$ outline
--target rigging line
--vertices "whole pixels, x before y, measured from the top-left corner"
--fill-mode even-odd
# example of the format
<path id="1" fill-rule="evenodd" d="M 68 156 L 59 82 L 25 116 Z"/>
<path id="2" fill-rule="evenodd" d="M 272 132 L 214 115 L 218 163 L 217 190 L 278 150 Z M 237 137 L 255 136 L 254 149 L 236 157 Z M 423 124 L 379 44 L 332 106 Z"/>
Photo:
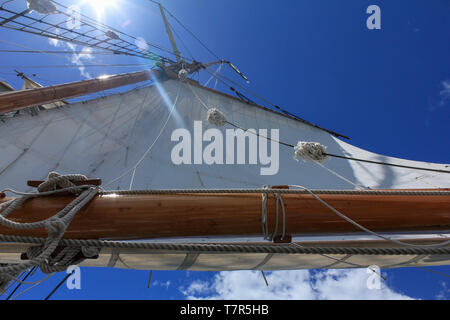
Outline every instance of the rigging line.
<path id="1" fill-rule="evenodd" d="M 66 275 L 62 281 L 56 286 L 44 300 L 49 300 L 50 298 L 60 287 L 71 275 L 75 273 L 76 269 L 74 269 L 71 273 Z"/>
<path id="2" fill-rule="evenodd" d="M 432 270 L 417 266 L 413 266 L 413 267 L 421 270 L 427 272 L 437 275 L 440 275 L 441 276 L 450 278 L 450 275 L 445 273 L 443 273 L 436 271 Z"/>
<path id="3" fill-rule="evenodd" d="M 131 179 L 129 188 L 131 189 L 133 182 L 135 174 L 137 168 L 142 162 L 146 157 L 152 149 L 153 147 L 159 139 L 168 123 L 172 115 L 178 100 L 180 93 L 181 86 L 178 91 L 177 95 L 171 110 L 166 121 L 162 127 L 157 137 L 154 141 L 149 147 L 144 154 L 135 165 L 131 168 L 127 170 L 118 177 L 112 180 L 105 185 L 105 187 L 119 180 L 129 173 L 129 172 L 133 171 L 132 179 Z"/>
<path id="4" fill-rule="evenodd" d="M 326 254 L 319 253 L 320 256 L 330 259 L 334 261 L 339 262 L 345 264 L 349 264 L 347 265 L 359 268 L 368 268 L 370 267 L 366 266 L 350 262 L 349 262 L 345 260 L 333 257 Z M 384 280 L 386 281 L 387 279 L 380 273 L 375 270 L 370 268 L 370 270 L 378 275 Z M 307 248 L 304 246 L 300 245 L 296 243 L 291 243 L 291 245 L 301 248 Z"/>
<path id="5" fill-rule="evenodd" d="M 96 20 L 89 17 L 75 10 L 69 8 L 55 1 L 51 0 L 54 3 L 68 10 L 74 11 L 78 13 L 81 16 L 89 20 L 93 23 L 100 27 L 108 29 L 121 34 L 130 38 L 136 41 L 141 39 L 125 33 L 115 28 L 109 26 Z M 146 44 L 162 51 L 164 51 L 173 55 L 175 54 L 169 49 L 159 45 L 149 42 L 146 40 L 141 38 Z M 182 57 L 188 61 L 191 59 L 184 57 Z M 147 51 L 148 53 L 152 53 L 153 52 Z M 166 58 L 159 55 L 162 58 Z"/>
<path id="6" fill-rule="evenodd" d="M 11 278 L 11 280 L 19 283 L 19 285 L 31 285 L 35 284 L 40 283 L 46 280 L 51 276 L 49 275 L 47 275 L 47 276 L 40 280 L 31 282 L 25 282 L 24 280 L 20 280 L 16 278 Z M 32 270 L 33 271 L 29 273 L 35 272 L 34 271 L 36 270 Z"/>
<path id="7" fill-rule="evenodd" d="M 9 295 L 6 299 L 7 300 L 9 300 L 12 296 L 19 288 L 23 283 L 21 282 L 19 282 L 15 288 Z M 34 269 L 38 268 L 35 266 L 31 268 L 27 274 L 23 277 L 22 281 L 24 281 L 31 275 L 34 270 Z"/>
<path id="8" fill-rule="evenodd" d="M 226 77 L 221 74 L 215 75 L 216 80 L 217 79 L 232 90 L 235 93 L 235 89 L 225 82 L 228 81 L 233 84 L 239 87 L 248 93 L 261 100 L 283 113 L 301 121 L 307 122 L 308 124 L 326 131 L 334 135 L 335 136 L 344 137 L 342 138 L 350 139 L 349 138 L 337 133 L 327 130 L 323 129 L 316 125 L 307 121 L 296 115 L 288 111 L 281 108 L 277 105 L 274 104 L 268 100 L 241 85 L 234 81 Z M 208 70 L 204 70 L 208 73 L 211 74 Z"/>
<path id="9" fill-rule="evenodd" d="M 0 53 L 33 53 L 54 54 L 79 54 L 100 55 L 118 55 L 116 54 L 111 52 L 93 51 L 85 52 L 87 51 L 56 51 L 48 50 L 44 51 L 36 50 L 0 50 Z"/>
<path id="10" fill-rule="evenodd" d="M 238 129 L 240 129 L 246 132 L 252 133 L 258 137 L 262 137 L 269 141 L 275 142 L 288 147 L 290 148 L 294 148 L 294 146 L 280 141 L 274 140 L 274 139 L 263 136 L 256 132 L 252 130 L 242 128 L 229 121 L 225 122 Z M 318 162 L 314 162 L 316 163 L 321 167 L 346 182 L 354 186 L 358 189 L 363 189 L 362 187 L 347 179 L 341 175 L 334 171 L 326 167 Z M 188 86 L 192 92 L 197 98 L 201 103 L 203 107 L 207 110 L 209 110 L 208 106 L 206 105 L 193 89 L 190 85 L 191 84 L 187 83 Z"/>
<path id="11" fill-rule="evenodd" d="M 150 287 L 152 276 L 152 274 L 153 270 L 150 270 L 149 277 L 147 285 L 147 288 L 151 288 Z"/>
<path id="12" fill-rule="evenodd" d="M 12 298 L 11 300 L 15 300 L 16 299 L 20 296 L 24 294 L 37 286 L 41 283 L 43 282 L 38 282 L 40 283 L 37 283 L 23 291 L 17 295 Z M 55 275 L 54 274 L 54 273 L 50 275 L 51 276 Z"/>
<path id="13" fill-rule="evenodd" d="M 261 273 L 265 282 L 266 286 L 269 287 L 269 284 L 265 274 L 264 270 L 261 270 Z"/>
<path id="14" fill-rule="evenodd" d="M 448 170 L 444 170 L 427 168 L 411 166 L 402 165 L 383 162 L 368 160 L 349 157 L 325 153 L 325 155 L 336 158 L 338 158 L 355 161 L 368 163 L 382 165 L 396 167 L 410 169 L 418 170 L 435 172 L 442 173 L 450 173 L 450 171 Z"/>
<path id="15" fill-rule="evenodd" d="M 362 190 L 364 189 L 368 189 L 367 187 L 363 187 L 357 184 L 346 178 L 334 171 L 325 166 L 319 162 L 315 161 L 314 162 L 314 163 L 331 173 L 344 181 L 352 185 L 358 189 Z"/>
<path id="16" fill-rule="evenodd" d="M 220 63 L 217 69 L 214 73 L 203 86 L 205 86 L 205 88 L 214 77 L 215 74 L 220 73 L 221 69 L 222 69 L 223 63 Z M 214 89 L 216 89 L 218 81 L 217 78 L 214 86 Z"/>
<path id="17" fill-rule="evenodd" d="M 34 22 L 29 25 L 15 21 L 15 23 L 19 25 L 19 27 L 15 26 L 3 25 L 2 27 L 13 30 L 41 36 L 48 38 L 55 39 L 59 41 L 71 43 L 77 45 L 106 50 L 122 55 L 132 56 L 147 59 L 151 56 L 157 56 L 162 60 L 169 61 L 167 58 L 147 50 L 146 51 L 142 51 L 134 45 L 122 39 L 120 41 L 128 46 L 122 46 L 110 43 L 108 39 L 95 43 L 88 42 L 96 40 L 96 38 L 78 32 L 73 30 L 53 25 L 50 23 L 27 16 L 26 18 L 33 20 Z M 63 37 L 56 33 L 49 31 L 49 28 L 45 29 L 34 27 L 33 23 L 41 22 L 55 28 L 61 28 L 65 33 L 70 32 L 78 36 L 74 38 Z M 87 37 L 88 41 L 81 41 L 76 39 L 82 37 Z M 100 46 L 98 44 L 107 44 L 109 47 Z M 95 30 L 97 31 L 106 32 L 102 30 Z M 134 47 L 131 49 L 128 47 Z"/>
<path id="18" fill-rule="evenodd" d="M 267 103 L 273 107 L 281 111 L 297 118 L 302 119 L 292 114 L 276 105 L 268 100 L 257 94 L 245 87 L 221 74 L 217 75 L 213 76 L 215 77 L 221 82 L 227 86 L 229 87 L 231 86 L 225 82 L 227 81 L 239 87 L 255 97 Z M 208 70 L 204 70 L 207 72 L 211 74 Z"/>
<path id="19" fill-rule="evenodd" d="M 219 60 L 221 60 L 218 56 L 217 54 L 216 54 L 203 43 L 195 34 L 191 31 L 177 18 L 165 7 L 161 4 L 153 0 L 149 0 L 149 1 L 158 5 L 161 5 L 166 12 L 178 23 L 192 36 L 208 51 L 215 57 Z"/>
<path id="20" fill-rule="evenodd" d="M 186 50 L 187 52 L 191 57 L 194 62 L 195 60 L 195 58 L 194 58 L 192 53 L 187 46 L 181 37 L 173 27 L 170 23 L 168 20 L 168 22 L 169 26 L 175 34 L 175 35 L 180 41 L 183 46 Z"/>
<path id="21" fill-rule="evenodd" d="M 131 190 L 133 184 L 136 171 L 138 167 L 144 160 L 150 152 L 161 136 L 165 129 L 168 123 L 172 116 L 174 111 L 177 104 L 181 89 L 181 86 L 180 86 L 175 100 L 173 105 L 167 118 L 158 135 L 154 141 L 147 150 L 142 157 L 136 164 L 134 167 L 132 177 L 130 183 L 129 190 Z"/>
<path id="22" fill-rule="evenodd" d="M 361 230 L 367 233 L 377 237 L 395 244 L 409 247 L 418 248 L 437 248 L 446 246 L 450 244 L 450 240 L 442 242 L 437 244 L 425 245 L 417 245 L 404 242 L 389 238 L 371 230 L 359 224 L 353 220 L 349 218 L 330 205 L 319 197 L 309 189 L 305 187 L 297 185 L 290 185 L 289 187 L 299 188 L 306 191 L 313 196 L 313 197 L 340 217 Z"/>
<path id="23" fill-rule="evenodd" d="M 53 56 L 63 59 L 66 61 L 66 59 L 61 56 L 52 53 L 48 53 L 44 51 L 43 51 L 33 48 L 23 45 L 13 42 L 0 39 L 0 42 L 2 42 L 9 45 L 22 48 L 39 52 L 41 52 L 41 53 Z"/>
<path id="24" fill-rule="evenodd" d="M 444 173 L 450 173 L 450 171 L 446 170 L 435 169 L 419 167 L 394 164 L 383 162 L 374 161 L 348 157 L 331 154 L 325 153 L 325 155 L 336 158 L 339 158 L 349 160 L 362 162 L 375 164 L 388 166 L 404 168 L 409 169 L 420 170 L 433 172 Z M 293 145 L 279 141 L 276 141 L 282 145 L 293 148 L 296 146 L 293 146 Z M 234 126 L 237 128 L 244 130 L 246 130 L 232 123 L 227 121 L 230 125 Z M 200 101 L 201 100 L 195 92 L 191 89 L 197 97 Z M 208 108 L 202 101 L 202 103 L 207 110 Z M 271 141 L 275 141 L 273 140 L 269 138 L 265 138 Z M 324 167 L 325 168 L 330 171 L 331 169 Z M 211 74 L 208 70 L 204 70 L 206 71 Z M 218 77 L 218 74 L 213 77 Z M 302 119 L 298 117 L 297 117 L 295 118 Z M 347 179 L 345 181 L 349 182 Z"/>
<path id="25" fill-rule="evenodd" d="M 118 260 L 127 268 L 131 270 L 133 270 L 133 268 L 131 267 L 126 263 L 124 261 L 120 256 L 120 252 L 118 255 Z"/>
<path id="26" fill-rule="evenodd" d="M 81 65 L 47 65 L 25 66 L 0 66 L 0 68 L 6 69 L 13 68 L 19 68 L 17 69 L 24 68 L 34 68 L 32 69 L 38 68 L 42 69 L 61 68 L 66 68 L 95 67 L 149 67 L 149 65 L 147 64 L 85 64 Z"/>

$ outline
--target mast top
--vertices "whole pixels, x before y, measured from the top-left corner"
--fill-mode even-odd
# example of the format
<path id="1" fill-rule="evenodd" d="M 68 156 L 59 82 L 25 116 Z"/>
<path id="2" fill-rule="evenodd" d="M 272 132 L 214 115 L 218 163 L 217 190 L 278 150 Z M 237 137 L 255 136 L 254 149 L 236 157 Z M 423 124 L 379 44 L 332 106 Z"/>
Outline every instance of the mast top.
<path id="1" fill-rule="evenodd" d="M 172 46 L 172 48 L 177 60 L 177 62 L 181 62 L 183 61 L 181 58 L 181 54 L 178 48 L 173 35 L 171 28 L 164 11 L 164 7 L 160 4 L 162 3 L 158 3 L 163 20 L 165 25 L 166 31 L 167 33 Z"/>

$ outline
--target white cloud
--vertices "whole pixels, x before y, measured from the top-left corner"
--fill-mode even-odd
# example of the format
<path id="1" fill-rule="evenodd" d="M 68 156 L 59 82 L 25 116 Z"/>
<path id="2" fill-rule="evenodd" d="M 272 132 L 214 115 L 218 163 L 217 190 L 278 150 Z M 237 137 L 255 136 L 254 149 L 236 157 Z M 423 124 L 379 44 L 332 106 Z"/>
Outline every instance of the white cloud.
<path id="1" fill-rule="evenodd" d="M 448 298 L 450 294 L 450 290 L 447 286 L 447 283 L 445 282 L 441 282 L 441 284 L 442 290 L 436 295 L 436 299 L 439 300 L 448 300 Z"/>
<path id="2" fill-rule="evenodd" d="M 74 53 L 71 57 L 71 62 L 74 64 L 79 66 L 78 70 L 79 70 L 81 75 L 89 79 L 91 78 L 90 74 L 86 71 L 83 60 L 87 60 L 88 61 L 93 59 L 94 58 L 92 54 L 91 55 L 92 50 L 89 48 L 83 48 L 81 52 L 81 53 L 78 54 Z M 67 43 L 68 47 L 73 51 L 75 51 L 76 47 L 77 46 L 71 45 L 73 44 Z"/>
<path id="3" fill-rule="evenodd" d="M 171 284 L 171 280 L 170 282 L 169 280 L 164 282 L 165 281 L 161 281 L 155 280 L 157 281 L 154 281 L 153 285 L 162 287 L 166 289 L 167 290 Z"/>
<path id="4" fill-rule="evenodd" d="M 80 53 L 75 53 L 77 46 L 71 43 L 67 42 L 60 41 L 56 39 L 49 39 L 49 44 L 55 47 L 60 48 L 67 48 L 74 52 L 69 58 L 70 62 L 78 66 L 79 71 L 82 76 L 88 79 L 92 78 L 90 74 L 87 71 L 84 65 L 84 61 L 90 61 L 94 59 L 94 56 L 90 53 L 93 51 L 89 48 L 83 48 Z"/>
<path id="5" fill-rule="evenodd" d="M 412 299 L 387 287 L 384 281 L 380 279 L 382 288 L 371 290 L 367 288 L 367 280 L 372 274 L 368 274 L 366 269 L 353 269 L 351 270 L 331 270 L 314 272 L 305 270 L 293 271 L 276 271 L 265 274 L 270 285 L 267 287 L 259 271 L 248 271 L 220 272 L 211 281 L 194 281 L 187 288 L 181 287 L 180 291 L 189 299 L 245 300 L 335 300 L 339 299 L 346 300 L 354 299 L 367 300 Z"/>
<path id="6" fill-rule="evenodd" d="M 440 92 L 441 99 L 440 104 L 441 106 L 447 103 L 450 99 L 450 80 L 447 80 L 442 82 L 442 89 Z"/>

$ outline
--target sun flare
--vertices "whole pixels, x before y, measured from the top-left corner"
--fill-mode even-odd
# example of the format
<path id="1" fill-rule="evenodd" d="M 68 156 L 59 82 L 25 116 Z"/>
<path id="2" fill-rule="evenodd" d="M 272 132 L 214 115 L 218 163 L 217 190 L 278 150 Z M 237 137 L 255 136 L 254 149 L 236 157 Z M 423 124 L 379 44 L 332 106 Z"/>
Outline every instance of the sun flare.
<path id="1" fill-rule="evenodd" d="M 98 17 L 102 17 L 107 9 L 112 7 L 116 9 L 118 0 L 92 0 L 87 2 L 94 10 Z"/>

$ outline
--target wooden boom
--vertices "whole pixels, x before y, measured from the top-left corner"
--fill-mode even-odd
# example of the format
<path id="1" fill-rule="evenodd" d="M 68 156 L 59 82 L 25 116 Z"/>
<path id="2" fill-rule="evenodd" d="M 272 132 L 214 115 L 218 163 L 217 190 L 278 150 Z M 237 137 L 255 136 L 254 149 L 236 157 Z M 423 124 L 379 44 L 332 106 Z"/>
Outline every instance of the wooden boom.
<path id="1" fill-rule="evenodd" d="M 154 79 L 158 79 L 163 75 L 163 71 L 156 69 L 131 73 L 115 75 L 104 78 L 85 80 L 71 83 L 52 86 L 34 89 L 16 91 L 0 94 L 0 114 L 18 110 L 33 106 L 41 105 L 89 94 L 105 90 Z"/>
<path id="2" fill-rule="evenodd" d="M 261 194 L 175 194 L 173 195 L 101 195 L 96 197 L 82 210 L 77 214 L 66 233 L 64 238 L 87 239 L 127 239 L 150 238 L 249 236 L 262 236 L 261 215 Z M 319 195 L 323 200 L 350 218 L 369 229 L 380 232 L 423 231 L 440 231 L 450 229 L 450 195 L 429 196 L 387 195 Z M 336 234 L 362 232 L 360 230 L 332 212 L 310 195 L 298 194 L 287 194 L 283 196 L 286 209 L 286 229 L 288 235 L 313 234 Z M 41 220 L 53 215 L 71 201 L 74 197 L 64 196 L 52 196 L 29 200 L 8 217 L 19 222 L 29 222 Z M 13 230 L 0 226 L 0 234 L 46 237 L 46 230 L 21 231 Z M 269 231 L 273 233 L 275 214 L 275 201 L 273 195 L 269 195 L 268 205 Z M 0 203 L 9 200 L 3 197 Z M 281 234 L 281 213 L 279 232 Z"/>

